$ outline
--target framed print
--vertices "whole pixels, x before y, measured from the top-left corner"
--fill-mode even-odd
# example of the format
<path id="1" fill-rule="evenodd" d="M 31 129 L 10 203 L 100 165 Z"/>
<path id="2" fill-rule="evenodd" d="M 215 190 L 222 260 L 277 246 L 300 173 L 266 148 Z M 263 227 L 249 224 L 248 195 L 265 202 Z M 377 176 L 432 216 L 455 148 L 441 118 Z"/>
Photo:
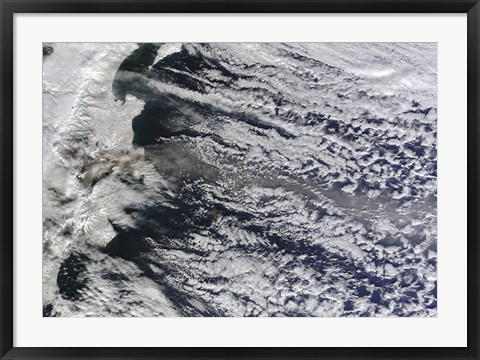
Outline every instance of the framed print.
<path id="1" fill-rule="evenodd" d="M 1 358 L 120 358 L 131 359 L 196 358 L 416 358 L 478 359 L 478 201 L 479 1 L 316 1 L 301 2 L 225 1 L 135 2 L 2 1 L 1 194 Z"/>

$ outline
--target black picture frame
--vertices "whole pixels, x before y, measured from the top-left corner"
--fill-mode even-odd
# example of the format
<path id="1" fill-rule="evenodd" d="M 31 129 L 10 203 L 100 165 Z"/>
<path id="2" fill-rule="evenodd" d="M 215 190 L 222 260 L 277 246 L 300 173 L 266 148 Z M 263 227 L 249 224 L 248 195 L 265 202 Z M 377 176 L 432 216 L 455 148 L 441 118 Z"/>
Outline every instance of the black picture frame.
<path id="1" fill-rule="evenodd" d="M 0 224 L 1 234 L 0 249 L 1 263 L 0 290 L 0 355 L 1 359 L 108 359 L 228 358 L 263 359 L 267 358 L 368 359 L 394 358 L 399 359 L 479 359 L 479 262 L 480 256 L 478 243 L 479 173 L 479 120 L 480 78 L 479 74 L 480 16 L 480 0 L 298 0 L 175 0 L 122 0 L 118 1 L 102 0 L 98 1 L 34 0 L 24 1 L 0 0 L 1 22 L 1 68 L 0 81 L 2 89 L 0 100 L 1 115 L 0 128 L 1 139 L 0 156 L 1 173 L 0 182 L 1 191 Z M 467 13 L 468 73 L 468 97 L 467 101 L 468 127 L 468 281 L 468 333 L 468 346 L 464 348 L 395 348 L 389 347 L 361 348 L 158 348 L 22 348 L 13 346 L 14 323 L 13 318 L 13 243 L 14 239 L 13 222 L 14 211 L 13 190 L 15 185 L 13 175 L 14 164 L 13 157 L 13 52 L 14 40 L 13 17 L 15 13 L 186 13 L 194 13 Z"/>

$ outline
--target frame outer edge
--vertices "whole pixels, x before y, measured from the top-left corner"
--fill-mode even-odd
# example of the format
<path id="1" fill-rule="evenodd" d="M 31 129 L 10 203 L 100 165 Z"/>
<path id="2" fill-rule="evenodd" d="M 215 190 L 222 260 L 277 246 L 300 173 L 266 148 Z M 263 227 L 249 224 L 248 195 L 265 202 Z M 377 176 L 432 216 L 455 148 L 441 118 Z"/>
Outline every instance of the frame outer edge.
<path id="1" fill-rule="evenodd" d="M 16 12 L 23 13 L 138 13 L 158 12 L 163 13 L 305 13 L 312 12 L 335 13 L 467 13 L 479 0 L 296 0 L 185 0 L 139 0 L 135 1 L 129 0 L 0 0 L 13 5 Z"/>
<path id="2" fill-rule="evenodd" d="M 468 148 L 467 156 L 468 170 L 467 198 L 468 206 L 467 225 L 469 238 L 468 243 L 467 284 L 467 307 L 468 347 L 475 359 L 480 359 L 479 348 L 479 327 L 480 319 L 479 315 L 480 273 L 479 261 L 480 257 L 479 242 L 479 218 L 480 194 L 479 187 L 480 181 L 479 177 L 480 167 L 480 148 L 479 144 L 480 138 L 480 67 L 480 4 L 478 1 L 467 14 L 467 69 L 468 73 L 467 84 Z"/>
<path id="3" fill-rule="evenodd" d="M 13 346 L 13 190 L 13 84 L 13 73 L 9 70 L 13 68 L 13 13 L 11 4 L 1 0 L 0 5 L 0 11 L 2 24 L 0 29 L 2 41 L 0 61 L 1 69 L 0 80 L 2 92 L 0 100 L 1 116 L 0 132 L 1 136 L 0 157 L 0 189 L 0 222 L 1 236 L 0 247 L 1 265 L 0 288 L 2 293 L 0 297 L 0 321 L 1 325 L 0 346 L 0 356 L 4 356 Z"/>

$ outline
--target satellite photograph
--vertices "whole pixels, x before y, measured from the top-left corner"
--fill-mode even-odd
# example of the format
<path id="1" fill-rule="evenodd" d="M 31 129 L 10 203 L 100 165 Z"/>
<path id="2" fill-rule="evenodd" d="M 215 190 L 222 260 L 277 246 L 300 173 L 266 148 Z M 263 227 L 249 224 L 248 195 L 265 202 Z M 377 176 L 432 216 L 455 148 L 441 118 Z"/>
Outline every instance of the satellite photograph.
<path id="1" fill-rule="evenodd" d="M 437 43 L 43 43 L 43 317 L 437 317 Z"/>

